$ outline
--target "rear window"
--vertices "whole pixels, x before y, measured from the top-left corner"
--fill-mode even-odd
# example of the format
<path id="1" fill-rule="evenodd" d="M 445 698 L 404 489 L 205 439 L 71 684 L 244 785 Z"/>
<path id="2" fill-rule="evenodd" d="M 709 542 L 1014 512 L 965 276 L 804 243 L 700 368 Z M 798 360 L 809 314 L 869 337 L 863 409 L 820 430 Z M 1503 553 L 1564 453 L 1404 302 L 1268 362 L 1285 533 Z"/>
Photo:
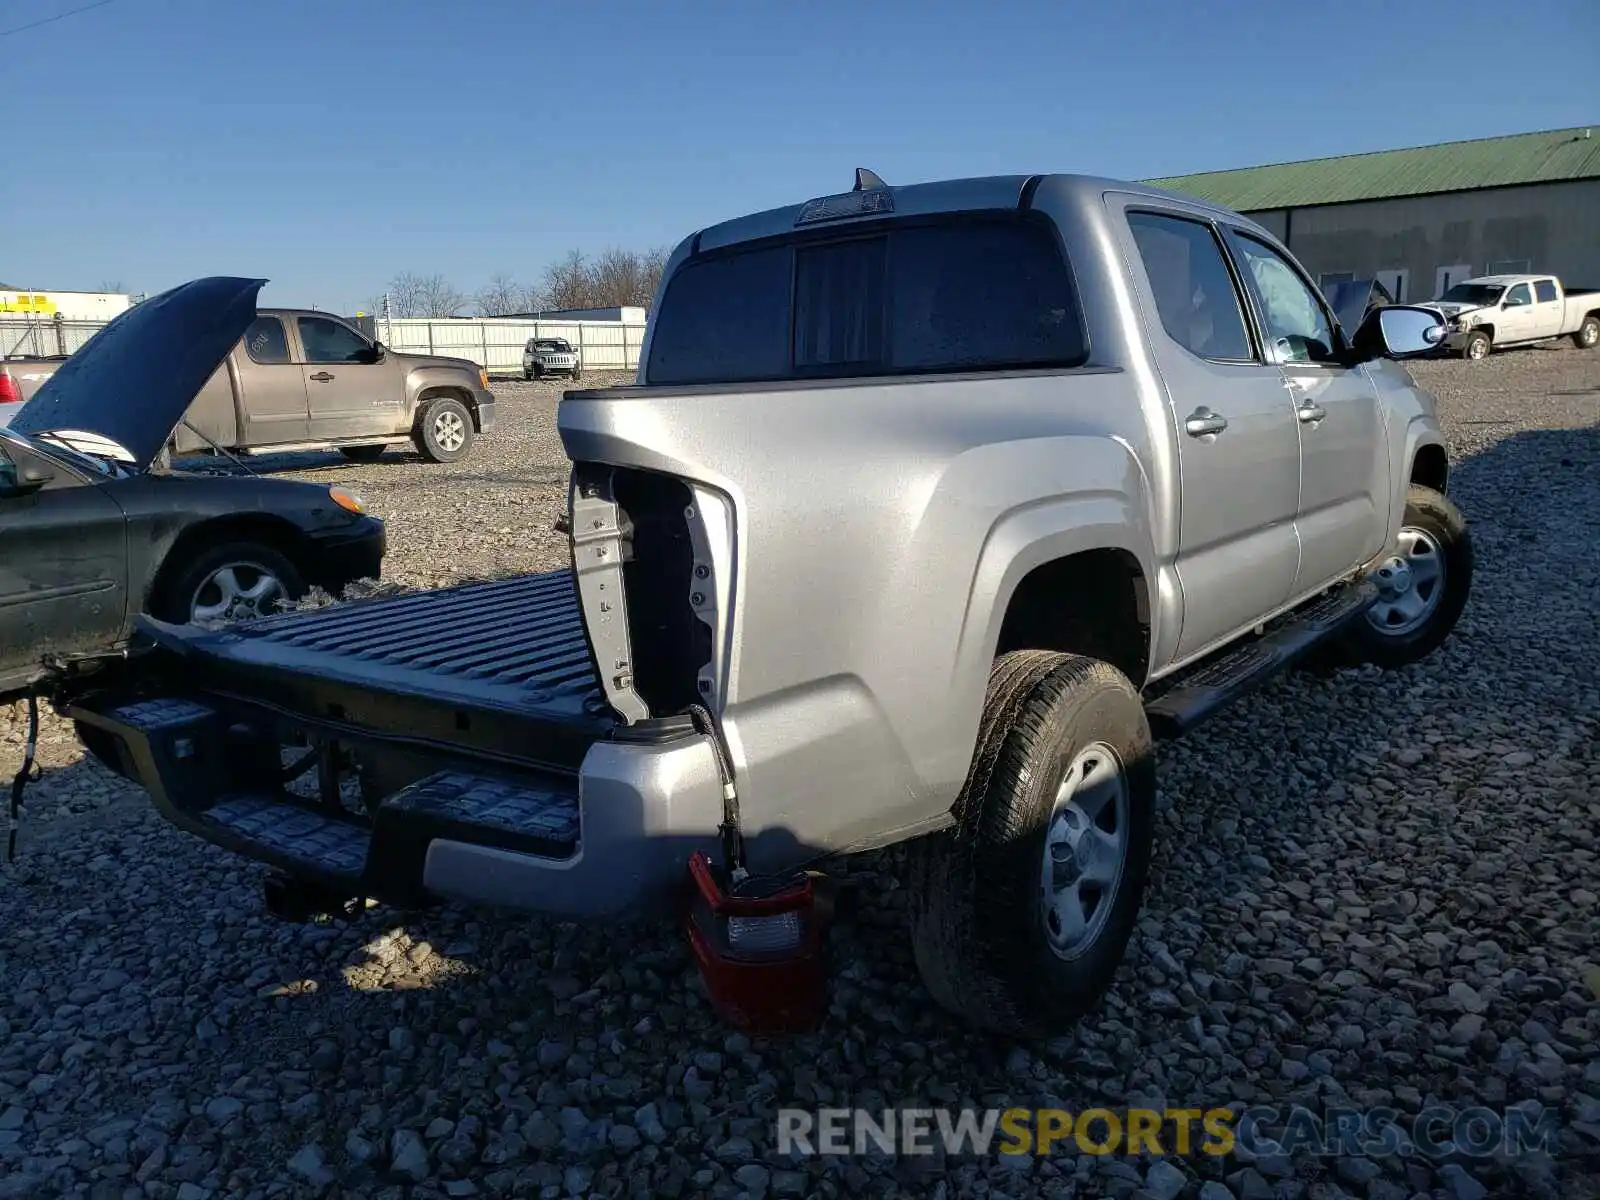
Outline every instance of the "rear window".
<path id="1" fill-rule="evenodd" d="M 647 376 L 651 384 L 691 384 L 1075 365 L 1086 358 L 1085 338 L 1069 272 L 1051 229 L 1041 223 L 1015 218 L 897 226 L 862 236 L 768 244 L 691 262 L 675 274 L 664 295 L 652 340 Z"/>
<path id="2" fill-rule="evenodd" d="M 1557 300 L 1557 290 L 1554 282 L 1550 280 L 1540 280 L 1535 283 L 1535 291 L 1538 302 L 1543 303 L 1553 302 Z"/>

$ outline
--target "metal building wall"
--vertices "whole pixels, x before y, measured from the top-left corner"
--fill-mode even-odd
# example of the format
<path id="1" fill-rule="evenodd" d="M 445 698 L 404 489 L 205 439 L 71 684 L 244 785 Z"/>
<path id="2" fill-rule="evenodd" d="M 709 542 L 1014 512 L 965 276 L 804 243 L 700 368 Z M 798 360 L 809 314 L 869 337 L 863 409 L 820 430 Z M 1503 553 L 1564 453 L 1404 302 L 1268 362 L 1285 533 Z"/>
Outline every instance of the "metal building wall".
<path id="1" fill-rule="evenodd" d="M 1359 278 L 1403 270 L 1408 273 L 1406 300 L 1433 299 L 1439 268 L 1466 266 L 1469 274 L 1485 274 L 1493 267 L 1554 273 L 1574 287 L 1600 287 L 1600 236 L 1596 236 L 1596 214 L 1600 214 L 1600 181 L 1596 179 L 1362 202 L 1291 210 L 1286 244 L 1313 276 L 1346 271 Z"/>

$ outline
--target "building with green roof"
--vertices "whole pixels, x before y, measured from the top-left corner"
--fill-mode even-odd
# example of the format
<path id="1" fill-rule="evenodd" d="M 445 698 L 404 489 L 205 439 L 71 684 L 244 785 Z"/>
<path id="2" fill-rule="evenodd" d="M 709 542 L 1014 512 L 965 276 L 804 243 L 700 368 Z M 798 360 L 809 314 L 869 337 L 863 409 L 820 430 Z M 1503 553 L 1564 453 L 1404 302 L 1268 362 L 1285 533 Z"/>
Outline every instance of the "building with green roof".
<path id="1" fill-rule="evenodd" d="M 1378 277 L 1399 299 L 1431 299 L 1461 278 L 1492 273 L 1551 272 L 1575 286 L 1600 287 L 1600 138 L 1593 129 L 1580 127 L 1148 180 L 1150 184 L 1200 197 L 1246 214 L 1275 233 L 1325 286 L 1353 278 Z"/>

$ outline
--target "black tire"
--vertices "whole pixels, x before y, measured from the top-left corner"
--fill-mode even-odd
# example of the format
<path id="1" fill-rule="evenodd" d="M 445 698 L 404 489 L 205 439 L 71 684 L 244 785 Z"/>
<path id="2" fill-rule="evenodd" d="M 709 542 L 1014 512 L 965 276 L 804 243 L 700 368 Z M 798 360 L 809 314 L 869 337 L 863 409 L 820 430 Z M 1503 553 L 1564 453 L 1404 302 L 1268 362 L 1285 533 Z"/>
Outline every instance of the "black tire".
<path id="1" fill-rule="evenodd" d="M 1593 349 L 1600 345 L 1600 315 L 1590 315 L 1585 318 L 1578 330 L 1573 333 L 1572 338 L 1575 346 L 1580 349 Z"/>
<path id="2" fill-rule="evenodd" d="M 581 368 L 575 368 L 571 374 L 571 380 L 575 383 L 579 381 L 582 377 L 582 372 Z"/>
<path id="3" fill-rule="evenodd" d="M 1492 336 L 1485 330 L 1476 330 L 1470 333 L 1463 347 L 1463 357 L 1470 360 L 1479 360 L 1486 359 L 1492 351 L 1493 343 Z"/>
<path id="4" fill-rule="evenodd" d="M 457 461 L 466 455 L 474 438 L 474 426 L 471 414 L 463 402 L 451 396 L 440 396 L 427 401 L 418 416 L 413 440 L 419 452 L 431 462 L 446 463 Z"/>
<path id="5" fill-rule="evenodd" d="M 383 445 L 367 445 L 340 447 L 340 454 L 351 462 L 363 463 L 377 462 L 388 448 Z"/>
<path id="6" fill-rule="evenodd" d="M 532 368 L 524 367 L 523 370 L 523 376 L 525 381 L 534 381 L 536 374 Z"/>
<path id="7" fill-rule="evenodd" d="M 225 567 L 236 567 L 235 580 L 247 590 L 253 587 L 259 575 L 269 575 L 278 581 L 282 601 L 292 602 L 305 595 L 306 585 L 298 569 L 282 552 L 261 542 L 239 540 L 212 547 L 185 561 L 169 565 L 171 570 L 158 585 L 149 604 L 151 615 L 170 623 L 187 624 L 194 620 L 197 605 L 216 602 L 223 597 L 221 591 L 207 583 Z M 270 615 L 270 599 L 256 604 L 257 615 Z M 249 619 L 249 614 L 213 618 L 224 620 Z"/>
<path id="8" fill-rule="evenodd" d="M 973 763 L 956 808 L 956 828 L 912 843 L 909 874 L 914 955 L 925 984 L 939 1005 L 977 1027 L 1012 1036 L 1043 1038 L 1094 1007 L 1114 978 L 1134 926 L 1148 872 L 1154 829 L 1156 780 L 1150 730 L 1137 689 L 1120 671 L 1098 660 L 1040 651 L 1017 651 L 999 657 L 992 668 Z M 1053 919 L 1044 911 L 1044 858 L 1058 792 L 1070 767 L 1102 746 L 1112 751 L 1126 803 L 1112 805 L 1123 827 L 1119 871 L 1090 914 L 1086 939 L 1068 958 L 1051 946 Z M 1083 867 L 1074 856 L 1059 862 L 1075 874 Z"/>
<path id="9" fill-rule="evenodd" d="M 1411 485 L 1402 524 L 1402 547 L 1418 552 L 1404 554 L 1409 579 L 1421 574 L 1413 563 L 1434 562 L 1439 572 L 1434 591 L 1419 583 L 1410 586 L 1428 608 L 1424 618 L 1409 626 L 1391 619 L 1404 611 L 1394 596 L 1386 595 L 1370 613 L 1353 622 L 1339 640 L 1340 657 L 1348 665 L 1371 664 L 1387 669 L 1403 667 L 1427 657 L 1443 643 L 1456 626 L 1469 598 L 1474 564 L 1474 554 L 1470 533 L 1461 512 L 1444 494 L 1418 485 Z"/>

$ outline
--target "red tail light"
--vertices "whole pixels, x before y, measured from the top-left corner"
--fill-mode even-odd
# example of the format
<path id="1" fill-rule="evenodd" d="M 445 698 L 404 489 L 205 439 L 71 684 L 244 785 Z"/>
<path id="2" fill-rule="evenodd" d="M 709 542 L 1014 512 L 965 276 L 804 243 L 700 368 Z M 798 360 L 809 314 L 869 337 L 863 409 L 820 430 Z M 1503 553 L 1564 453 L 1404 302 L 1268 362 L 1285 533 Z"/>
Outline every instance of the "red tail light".
<path id="1" fill-rule="evenodd" d="M 688 865 L 695 890 L 687 923 L 691 946 L 714 1006 L 725 1021 L 748 1031 L 766 1034 L 807 1032 L 818 1027 L 825 1013 L 826 1003 L 821 931 L 810 878 L 803 874 L 781 879 L 751 877 L 737 883 L 730 892 L 718 881 L 705 852 L 695 852 Z"/>
<path id="2" fill-rule="evenodd" d="M 22 402 L 22 397 L 18 385 L 6 370 L 0 369 L 0 404 L 17 404 Z"/>

